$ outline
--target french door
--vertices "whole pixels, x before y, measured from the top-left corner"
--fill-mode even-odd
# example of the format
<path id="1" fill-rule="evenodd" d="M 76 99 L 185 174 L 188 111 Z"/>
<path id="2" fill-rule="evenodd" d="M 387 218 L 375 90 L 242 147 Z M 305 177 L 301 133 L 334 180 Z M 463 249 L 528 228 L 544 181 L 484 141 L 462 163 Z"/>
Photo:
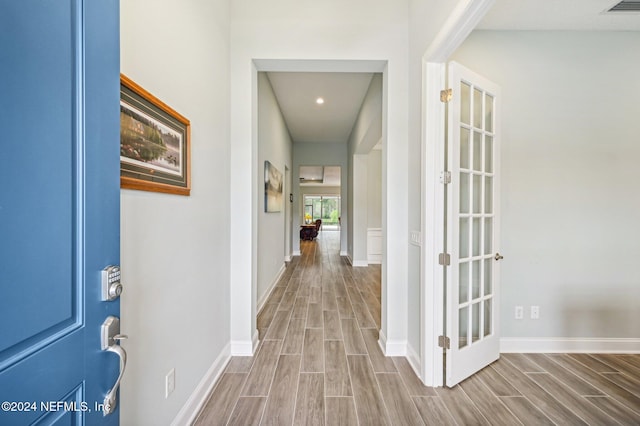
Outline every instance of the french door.
<path id="1" fill-rule="evenodd" d="M 485 78 L 452 61 L 448 70 L 448 79 L 452 94 L 448 107 L 448 137 L 447 166 L 451 176 L 447 199 L 447 246 L 450 253 L 450 267 L 446 268 L 447 295 L 446 300 L 446 334 L 449 338 L 449 344 L 446 350 L 446 385 L 451 387 L 488 365 L 499 357 L 499 288 L 500 281 L 499 226 L 499 180 L 500 176 L 499 147 L 500 88 Z"/>

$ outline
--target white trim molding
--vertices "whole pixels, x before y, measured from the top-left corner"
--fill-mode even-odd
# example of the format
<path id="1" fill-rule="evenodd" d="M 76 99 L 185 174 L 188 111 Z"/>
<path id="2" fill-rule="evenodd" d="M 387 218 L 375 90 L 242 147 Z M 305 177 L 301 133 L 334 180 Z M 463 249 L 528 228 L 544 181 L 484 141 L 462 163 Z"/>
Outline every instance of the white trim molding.
<path id="1" fill-rule="evenodd" d="M 286 270 L 286 264 L 283 264 L 273 280 L 265 293 L 258 302 L 258 306 L 257 310 L 258 314 L 259 314 L 271 294 L 279 281 L 284 274 Z"/>
<path id="2" fill-rule="evenodd" d="M 383 243 L 382 232 L 382 228 L 367 228 L 367 258 L 368 264 L 382 264 L 382 249 Z"/>
<path id="3" fill-rule="evenodd" d="M 253 356 L 259 344 L 259 335 L 258 330 L 255 330 L 251 342 L 245 341 L 231 341 L 230 344 L 231 351 L 231 356 Z"/>
<path id="4" fill-rule="evenodd" d="M 407 341 L 405 340 L 400 341 L 388 340 L 385 333 L 380 329 L 378 343 L 384 355 L 388 357 L 393 356 L 407 356 Z"/>
<path id="5" fill-rule="evenodd" d="M 192 425 L 195 421 L 200 411 L 208 400 L 209 396 L 217 382 L 231 358 L 231 344 L 227 344 L 205 374 L 176 416 L 171 423 L 172 426 L 183 426 Z"/>
<path id="6" fill-rule="evenodd" d="M 489 9 L 495 0 L 460 0 L 440 29 L 423 55 L 422 120 L 421 190 L 424 195 L 421 204 L 421 229 L 423 246 L 421 252 L 421 304 L 420 315 L 422 327 L 421 361 L 420 372 L 425 384 L 432 387 L 442 386 L 444 382 L 442 350 L 437 346 L 437 336 L 444 334 L 443 308 L 445 301 L 442 285 L 444 279 L 441 266 L 438 265 L 438 253 L 442 252 L 444 229 L 444 186 L 438 184 L 440 172 L 444 163 L 445 125 L 445 105 L 439 101 L 439 92 L 445 87 L 446 77 L 446 62 L 453 53 L 473 30 Z"/>
<path id="7" fill-rule="evenodd" d="M 501 338 L 500 343 L 500 352 L 503 353 L 628 353 L 635 354 L 640 353 L 640 339 L 636 338 Z"/>

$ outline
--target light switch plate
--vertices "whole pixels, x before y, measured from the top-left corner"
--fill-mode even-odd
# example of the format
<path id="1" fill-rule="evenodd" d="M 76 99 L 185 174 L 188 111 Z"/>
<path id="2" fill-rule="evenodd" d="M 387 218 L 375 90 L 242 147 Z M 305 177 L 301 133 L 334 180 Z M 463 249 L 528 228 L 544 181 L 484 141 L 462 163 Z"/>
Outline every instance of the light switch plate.
<path id="1" fill-rule="evenodd" d="M 411 244 L 418 246 L 421 246 L 421 232 L 419 231 L 411 231 L 410 234 L 410 240 Z"/>
<path id="2" fill-rule="evenodd" d="M 166 376 L 165 381 L 165 398 L 168 398 L 175 388 L 175 369 L 172 368 Z"/>

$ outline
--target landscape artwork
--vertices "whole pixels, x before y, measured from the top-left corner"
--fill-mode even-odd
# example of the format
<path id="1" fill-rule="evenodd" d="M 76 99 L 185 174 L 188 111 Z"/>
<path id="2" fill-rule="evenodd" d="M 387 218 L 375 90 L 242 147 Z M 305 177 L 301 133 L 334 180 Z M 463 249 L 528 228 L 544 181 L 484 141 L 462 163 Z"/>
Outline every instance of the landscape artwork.
<path id="1" fill-rule="evenodd" d="M 190 121 L 125 76 L 121 74 L 120 119 L 120 146 L 121 188 L 169 193 L 180 195 L 190 195 Z"/>
<path id="2" fill-rule="evenodd" d="M 265 161 L 264 166 L 265 197 L 265 212 L 280 212 L 282 207 L 283 187 L 283 177 L 281 172 L 268 161 Z"/>
<path id="3" fill-rule="evenodd" d="M 121 161 L 177 175 L 181 174 L 183 164 L 182 155 L 182 148 L 183 142 L 180 134 L 159 122 L 154 120 L 142 112 L 121 101 L 120 106 L 121 134 L 120 149 Z"/>

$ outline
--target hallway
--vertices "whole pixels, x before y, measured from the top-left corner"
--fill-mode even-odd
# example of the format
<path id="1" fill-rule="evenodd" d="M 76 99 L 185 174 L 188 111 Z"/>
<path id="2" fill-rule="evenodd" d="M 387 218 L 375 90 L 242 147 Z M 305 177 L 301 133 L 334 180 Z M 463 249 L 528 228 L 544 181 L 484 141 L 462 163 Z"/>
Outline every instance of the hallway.
<path id="1" fill-rule="evenodd" d="M 616 424 L 640 424 L 640 355 L 532 354 L 504 354 L 500 360 L 454 388 L 428 388 L 422 385 L 404 357 L 388 358 L 383 356 L 377 342 L 380 323 L 380 267 L 352 268 L 339 254 L 339 232 L 323 230 L 315 241 L 300 242 L 302 255 L 291 262 L 269 298 L 257 321 L 261 343 L 256 357 L 233 357 L 195 424 L 200 425 L 378 425 L 411 425 Z"/>

